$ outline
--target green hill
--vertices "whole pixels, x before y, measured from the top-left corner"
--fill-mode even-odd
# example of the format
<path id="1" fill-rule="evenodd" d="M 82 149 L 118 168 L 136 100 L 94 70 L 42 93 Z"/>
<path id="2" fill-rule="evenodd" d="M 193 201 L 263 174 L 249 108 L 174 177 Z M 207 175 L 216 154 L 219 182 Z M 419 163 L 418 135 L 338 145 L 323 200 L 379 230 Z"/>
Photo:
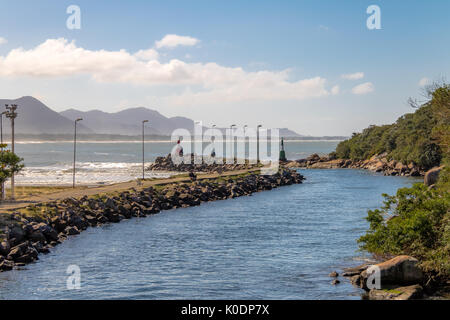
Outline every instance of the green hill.
<path id="1" fill-rule="evenodd" d="M 431 98 L 434 94 L 434 97 L 420 107 L 413 113 L 403 115 L 394 124 L 378 126 L 373 125 L 365 129 L 360 133 L 354 133 L 350 139 L 343 141 L 337 146 L 336 151 L 333 155 L 339 158 L 357 160 L 364 160 L 369 158 L 374 155 L 386 153 L 386 159 L 399 161 L 405 164 L 413 163 L 424 169 L 428 169 L 435 166 L 439 165 L 443 157 L 444 149 L 443 151 L 438 138 L 438 130 L 443 124 L 442 109 L 446 109 L 440 103 L 449 103 L 449 85 L 444 85 L 439 88 L 431 88 L 429 92 Z"/>

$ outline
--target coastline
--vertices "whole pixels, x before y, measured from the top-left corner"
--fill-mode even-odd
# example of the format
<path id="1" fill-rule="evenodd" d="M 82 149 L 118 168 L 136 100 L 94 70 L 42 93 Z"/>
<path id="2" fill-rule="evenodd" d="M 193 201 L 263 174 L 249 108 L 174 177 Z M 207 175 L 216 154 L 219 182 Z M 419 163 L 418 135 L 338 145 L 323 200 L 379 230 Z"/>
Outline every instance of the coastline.
<path id="1" fill-rule="evenodd" d="M 318 154 L 314 154 L 304 159 L 295 160 L 286 162 L 286 167 L 291 168 L 323 169 L 335 169 L 339 168 L 352 169 L 365 169 L 373 172 L 382 173 L 387 176 L 408 176 L 417 177 L 424 176 L 427 171 L 419 167 L 413 163 L 406 165 L 400 162 L 393 160 L 386 160 L 386 154 L 374 155 L 370 159 L 364 160 L 338 159 L 332 158 L 328 156 L 319 156 Z"/>

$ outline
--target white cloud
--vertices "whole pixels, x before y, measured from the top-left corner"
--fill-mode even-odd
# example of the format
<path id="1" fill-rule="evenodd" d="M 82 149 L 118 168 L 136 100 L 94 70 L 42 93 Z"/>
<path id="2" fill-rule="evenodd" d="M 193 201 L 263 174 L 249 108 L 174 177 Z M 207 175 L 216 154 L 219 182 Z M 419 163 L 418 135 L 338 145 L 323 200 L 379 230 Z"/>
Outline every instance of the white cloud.
<path id="1" fill-rule="evenodd" d="M 8 42 L 7 39 L 6 39 L 2 37 L 0 37 L 0 45 L 6 44 Z"/>
<path id="2" fill-rule="evenodd" d="M 148 61 L 153 60 L 158 60 L 159 56 L 159 53 L 154 49 L 149 49 L 145 50 L 140 50 L 133 55 L 139 59 Z"/>
<path id="3" fill-rule="evenodd" d="M 356 86 L 352 88 L 351 92 L 354 94 L 359 95 L 366 94 L 374 91 L 374 87 L 372 83 L 371 82 L 367 82 Z"/>
<path id="4" fill-rule="evenodd" d="M 331 92 L 332 95 L 336 95 L 339 94 L 340 90 L 340 89 L 339 85 L 336 85 L 332 87 Z"/>
<path id="5" fill-rule="evenodd" d="M 161 48 L 174 48 L 178 46 L 193 46 L 199 43 L 201 41 L 197 39 L 192 37 L 186 36 L 181 36 L 174 34 L 169 34 L 165 36 L 160 40 L 155 42 L 156 48 L 160 49 Z"/>
<path id="6" fill-rule="evenodd" d="M 325 84 L 326 80 L 320 77 L 302 80 L 297 82 L 275 81 L 261 78 L 251 75 L 249 77 L 228 86 L 214 86 L 211 90 L 194 92 L 189 87 L 181 94 L 166 97 L 167 103 L 175 105 L 196 105 L 203 104 L 210 105 L 218 103 L 231 102 L 253 101 L 290 100 L 300 100 L 308 98 L 316 98 L 329 95 L 329 93 L 325 88 Z"/>
<path id="7" fill-rule="evenodd" d="M 419 82 L 419 86 L 422 87 L 429 85 L 431 82 L 431 80 L 429 78 L 426 77 L 422 78 Z"/>
<path id="8" fill-rule="evenodd" d="M 345 74 L 341 75 L 341 78 L 348 80 L 356 80 L 364 78 L 364 73 L 362 72 L 358 72 L 350 74 Z"/>
<path id="9" fill-rule="evenodd" d="M 95 51 L 77 47 L 74 41 L 70 42 L 63 38 L 59 39 L 49 39 L 34 48 L 27 50 L 21 48 L 13 49 L 5 56 L 0 56 L 0 76 L 65 77 L 80 75 L 88 75 L 98 82 L 119 83 L 142 85 L 156 85 L 185 86 L 185 92 L 178 96 L 172 96 L 173 101 L 181 101 L 178 99 L 189 99 L 199 103 L 216 101 L 271 100 L 298 100 L 326 96 L 330 94 L 326 87 L 326 79 L 319 77 L 294 81 L 289 81 L 289 70 L 248 72 L 239 67 L 226 67 L 213 62 L 205 63 L 188 63 L 177 59 L 173 59 L 165 63 L 159 61 L 157 52 L 153 49 L 141 50 L 132 55 L 125 50 L 114 51 L 100 50 Z M 336 92 L 336 87 L 331 90 Z M 191 86 L 196 90 L 192 91 Z"/>

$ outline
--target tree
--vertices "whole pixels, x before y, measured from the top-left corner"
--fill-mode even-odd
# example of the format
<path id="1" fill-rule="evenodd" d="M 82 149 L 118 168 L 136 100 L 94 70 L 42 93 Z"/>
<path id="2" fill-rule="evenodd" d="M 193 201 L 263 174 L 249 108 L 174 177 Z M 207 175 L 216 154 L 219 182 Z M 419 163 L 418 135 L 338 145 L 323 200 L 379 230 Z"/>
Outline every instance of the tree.
<path id="1" fill-rule="evenodd" d="M 395 156 L 404 158 L 411 157 L 423 165 L 428 167 L 440 164 L 444 166 L 439 175 L 439 180 L 432 189 L 421 183 L 415 184 L 410 188 L 400 188 L 394 196 L 385 195 L 384 206 L 376 210 L 370 210 L 366 219 L 370 223 L 369 230 L 358 241 L 362 249 L 380 256 L 387 256 L 403 254 L 412 255 L 420 260 L 423 270 L 432 276 L 436 275 L 445 279 L 450 279 L 450 132 L 450 85 L 445 83 L 438 83 L 428 87 L 427 96 L 430 100 L 418 108 L 413 115 L 406 115 L 397 122 L 397 129 L 408 133 L 396 136 L 396 142 L 397 146 L 391 154 Z M 353 143 L 348 139 L 347 144 Z"/>
<path id="2" fill-rule="evenodd" d="M 6 144 L 2 144 L 4 145 L 0 145 L 1 150 L 0 153 L 0 185 L 3 186 L 7 179 L 11 177 L 13 173 L 15 174 L 19 172 L 23 169 L 24 165 L 22 162 L 24 158 L 21 158 L 14 153 L 9 150 L 5 149 Z"/>

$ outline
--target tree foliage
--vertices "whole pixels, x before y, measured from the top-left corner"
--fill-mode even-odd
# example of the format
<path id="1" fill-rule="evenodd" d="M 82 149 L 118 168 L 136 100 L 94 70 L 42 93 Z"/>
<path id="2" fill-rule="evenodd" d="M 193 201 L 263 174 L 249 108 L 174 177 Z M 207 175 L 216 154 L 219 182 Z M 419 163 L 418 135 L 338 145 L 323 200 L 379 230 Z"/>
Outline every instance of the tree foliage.
<path id="1" fill-rule="evenodd" d="M 441 161 L 444 154 L 449 152 L 450 138 L 450 122 L 449 118 L 450 98 L 450 85 L 446 84 L 430 86 L 427 92 L 429 100 L 421 106 L 413 113 L 402 115 L 393 125 L 371 126 L 365 129 L 360 133 L 354 133 L 350 139 L 340 142 L 336 149 L 336 157 L 341 158 L 359 160 L 367 159 L 374 155 L 386 153 L 386 159 L 399 161 L 405 164 L 414 163 L 425 169 L 438 165 Z"/>
<path id="2" fill-rule="evenodd" d="M 6 145 L 0 145 L 1 148 L 0 153 L 0 184 L 2 184 L 14 174 L 19 172 L 23 169 L 24 165 L 22 162 L 24 160 L 13 153 L 9 150 L 5 149 Z"/>
<path id="3" fill-rule="evenodd" d="M 362 249 L 380 255 L 397 255 L 404 254 L 411 255 L 421 260 L 426 269 L 436 271 L 442 275 L 450 276 L 450 193 L 441 186 L 430 190 L 423 183 L 419 183 L 410 188 L 400 188 L 395 196 L 383 195 L 385 199 L 383 208 L 369 211 L 367 218 L 370 224 L 369 231 L 358 240 Z"/>
<path id="4" fill-rule="evenodd" d="M 423 105 L 413 114 L 400 118 L 397 124 L 391 125 L 389 130 L 396 127 L 397 130 L 403 130 L 405 126 L 403 122 L 408 116 L 416 119 L 410 121 L 411 127 L 410 133 L 414 139 L 419 139 L 418 143 L 412 145 L 412 141 L 403 143 L 404 149 L 399 147 L 398 140 L 395 139 L 396 148 L 389 151 L 392 156 L 407 157 L 405 152 L 409 149 L 415 159 L 421 163 L 429 166 L 441 163 L 444 167 L 440 173 L 438 182 L 432 189 L 419 182 L 410 188 L 400 188 L 394 196 L 385 195 L 384 206 L 380 209 L 368 211 L 367 219 L 370 224 L 368 232 L 358 240 L 362 249 L 380 255 L 389 255 L 408 254 L 420 259 L 424 269 L 445 277 L 450 277 L 450 156 L 449 152 L 450 116 L 450 85 L 444 85 L 430 87 L 429 92 L 430 101 Z M 429 119 L 430 122 L 419 125 L 418 119 Z M 429 134 L 420 140 L 419 132 Z M 415 154 L 419 149 L 420 153 Z"/>

